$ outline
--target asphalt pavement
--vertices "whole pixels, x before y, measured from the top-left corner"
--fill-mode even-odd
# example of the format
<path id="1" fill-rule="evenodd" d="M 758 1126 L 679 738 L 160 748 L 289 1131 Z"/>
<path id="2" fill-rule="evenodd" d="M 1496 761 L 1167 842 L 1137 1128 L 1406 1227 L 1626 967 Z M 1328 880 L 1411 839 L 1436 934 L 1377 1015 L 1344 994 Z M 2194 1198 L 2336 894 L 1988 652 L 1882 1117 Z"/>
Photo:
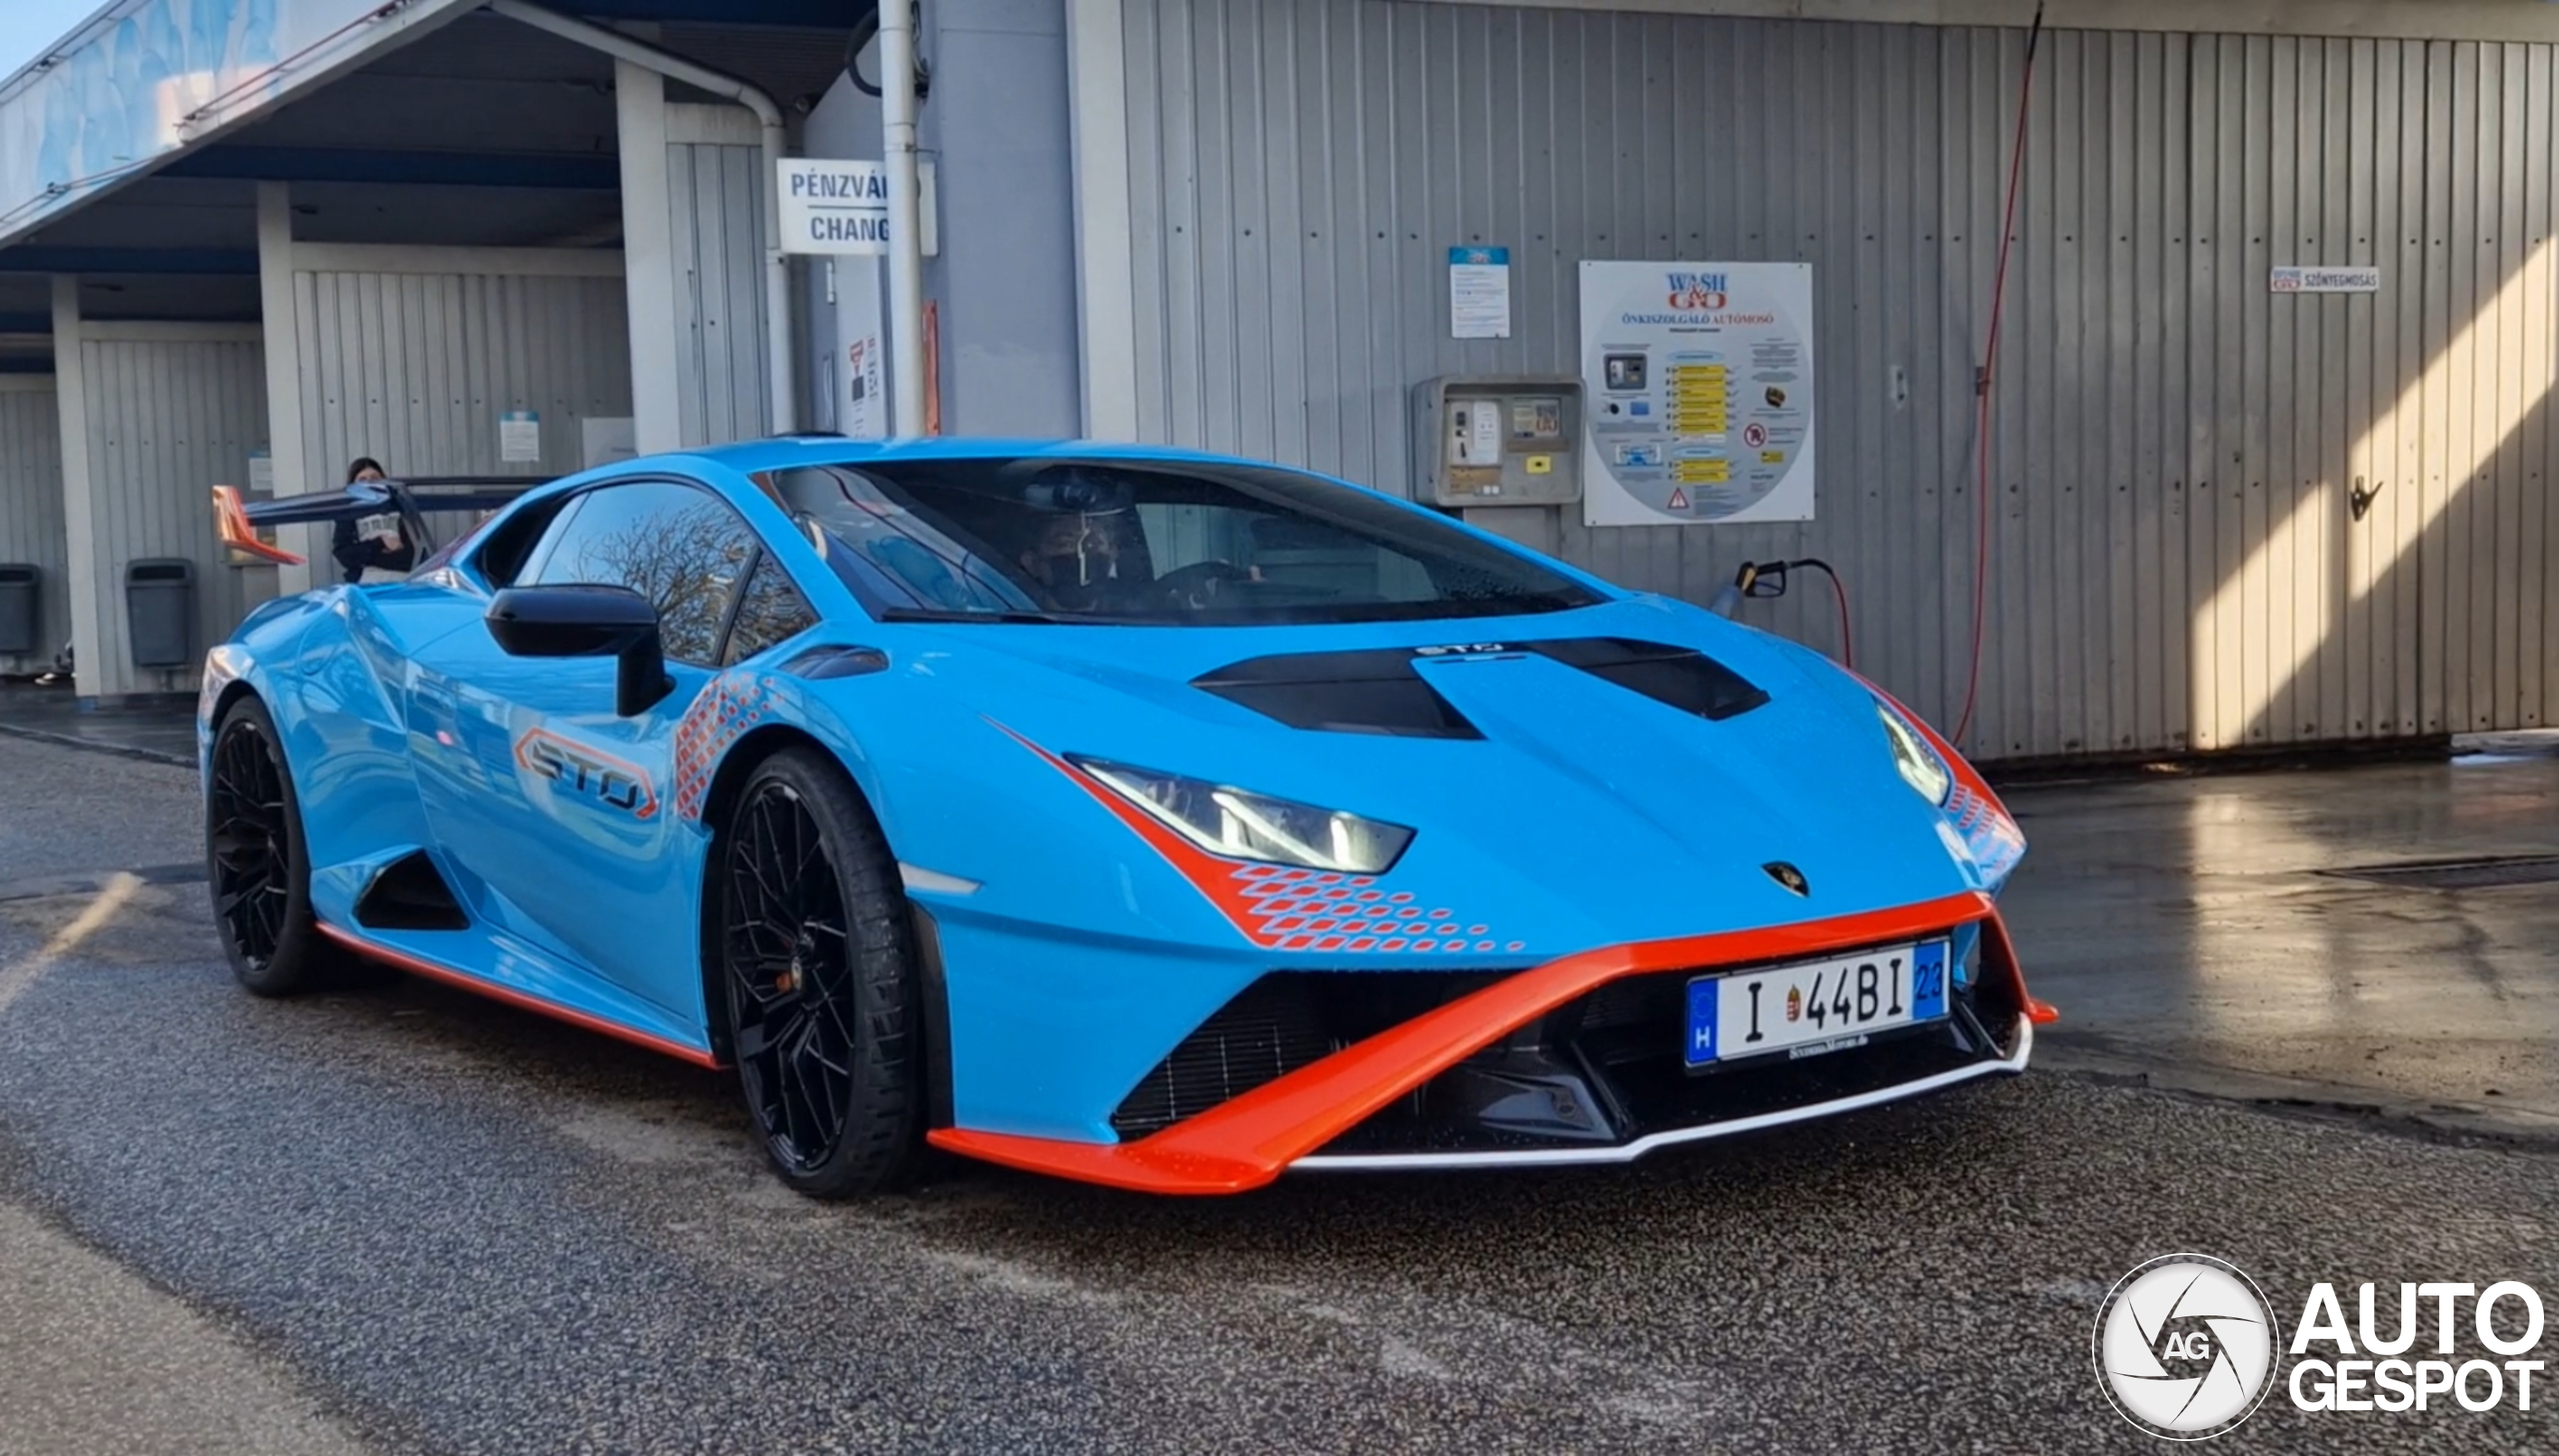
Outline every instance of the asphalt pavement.
<path id="1" fill-rule="evenodd" d="M 2267 1290 L 2287 1333 L 2313 1280 L 2520 1280 L 2559 1293 L 2559 1154 L 2536 1140 L 2453 1136 L 2408 1118 L 2326 1116 L 2047 1069 L 1906 1106 L 1602 1171 L 1423 1177 L 1299 1176 L 1245 1198 L 1165 1202 L 960 1165 L 911 1195 L 833 1206 L 798 1199 L 763 1171 L 726 1079 L 417 980 L 287 1004 L 254 1000 L 232 986 L 186 864 L 200 853 L 193 780 L 180 768 L 0 736 L 0 1452 L 1493 1451 L 2135 1451 L 2163 1449 L 2112 1413 L 2091 1371 L 2090 1326 L 2105 1290 L 2142 1260 L 2186 1249 L 2231 1259 Z M 2526 1411 L 2302 1414 L 2279 1392 L 2216 1449 L 2236 1451 L 2552 1450 L 2559 1388 Z"/>
<path id="2" fill-rule="evenodd" d="M 2102 780 L 2014 789 L 2007 795 L 2031 843 L 2028 860 L 2002 902 L 2036 990 L 2065 1011 L 2049 1042 L 2054 1062 L 2140 1072 L 2200 1090 L 2365 1108 L 2448 1126 L 2559 1141 L 2559 734 L 2546 730 L 2468 739 L 2451 759 Z"/>
<path id="3" fill-rule="evenodd" d="M 193 695 L 145 694 L 102 709 L 84 710 L 70 685 L 35 686 L 21 682 L 0 682 L 0 734 L 76 745 L 137 758 L 193 764 L 196 754 Z"/>

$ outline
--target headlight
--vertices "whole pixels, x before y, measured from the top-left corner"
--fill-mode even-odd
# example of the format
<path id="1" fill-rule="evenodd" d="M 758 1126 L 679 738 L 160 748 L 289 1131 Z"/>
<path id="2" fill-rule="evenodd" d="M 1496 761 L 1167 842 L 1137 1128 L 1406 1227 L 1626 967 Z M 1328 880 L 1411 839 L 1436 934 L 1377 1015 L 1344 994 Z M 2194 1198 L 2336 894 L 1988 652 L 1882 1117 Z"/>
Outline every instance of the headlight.
<path id="1" fill-rule="evenodd" d="M 1409 828 L 1190 777 L 1091 758 L 1072 757 L 1076 765 L 1207 852 L 1222 856 L 1358 874 L 1379 874 L 1390 868 L 1414 835 Z"/>
<path id="2" fill-rule="evenodd" d="M 1912 728 L 1887 706 L 1878 702 L 1877 711 L 1900 774 L 1910 786 L 1933 804 L 1943 805 L 1953 786 L 1951 773 L 1941 758 Z"/>

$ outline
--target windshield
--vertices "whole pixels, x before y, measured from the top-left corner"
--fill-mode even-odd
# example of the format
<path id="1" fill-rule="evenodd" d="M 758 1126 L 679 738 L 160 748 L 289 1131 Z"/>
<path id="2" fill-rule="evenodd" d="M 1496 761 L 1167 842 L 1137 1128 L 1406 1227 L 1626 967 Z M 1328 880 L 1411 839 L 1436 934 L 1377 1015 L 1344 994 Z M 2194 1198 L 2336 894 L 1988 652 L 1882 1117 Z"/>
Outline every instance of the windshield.
<path id="1" fill-rule="evenodd" d="M 894 461 L 795 469 L 758 478 L 810 534 L 833 568 L 877 616 L 941 620 L 1196 625 L 1367 622 L 1543 613 L 1594 604 L 1599 597 L 1551 569 L 1364 491 L 1281 469 L 1031 457 Z"/>

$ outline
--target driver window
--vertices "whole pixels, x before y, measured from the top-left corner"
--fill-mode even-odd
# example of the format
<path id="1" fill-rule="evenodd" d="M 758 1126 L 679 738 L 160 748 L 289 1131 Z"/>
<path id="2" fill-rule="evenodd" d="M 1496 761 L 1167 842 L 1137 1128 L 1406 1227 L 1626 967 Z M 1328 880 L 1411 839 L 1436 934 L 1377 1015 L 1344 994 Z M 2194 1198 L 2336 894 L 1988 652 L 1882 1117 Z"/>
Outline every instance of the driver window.
<path id="1" fill-rule="evenodd" d="M 629 587 L 651 601 L 659 612 L 665 652 L 669 660 L 714 668 L 722 625 L 740 573 L 752 555 L 756 538 L 734 511 L 706 490 L 672 482 L 640 482 L 602 487 L 583 496 L 557 524 L 528 573 L 527 585 L 597 584 Z"/>

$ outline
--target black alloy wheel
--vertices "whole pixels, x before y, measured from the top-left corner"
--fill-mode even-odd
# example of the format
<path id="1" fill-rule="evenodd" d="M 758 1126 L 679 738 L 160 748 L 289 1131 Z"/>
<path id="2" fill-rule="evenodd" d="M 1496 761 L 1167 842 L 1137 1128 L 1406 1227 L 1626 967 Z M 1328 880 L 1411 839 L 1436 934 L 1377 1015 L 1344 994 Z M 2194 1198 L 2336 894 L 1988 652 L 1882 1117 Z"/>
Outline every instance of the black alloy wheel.
<path id="1" fill-rule="evenodd" d="M 243 698 L 226 711 L 217 728 L 207 777 L 205 810 L 208 881 L 219 930 L 236 978 L 252 993 L 278 997 L 314 988 L 344 968 L 349 958 L 319 932 L 309 901 L 309 864 L 298 798 L 271 717 L 255 698 Z"/>
<path id="2" fill-rule="evenodd" d="M 898 1182 L 916 1162 L 922 1104 L 916 961 L 902 888 L 876 819 L 839 767 L 818 751 L 792 747 L 760 763 L 738 796 L 722 832 L 719 860 L 720 968 L 732 1045 L 748 1106 L 772 1164 L 788 1184 L 812 1196 L 836 1198 L 874 1191 Z"/>

